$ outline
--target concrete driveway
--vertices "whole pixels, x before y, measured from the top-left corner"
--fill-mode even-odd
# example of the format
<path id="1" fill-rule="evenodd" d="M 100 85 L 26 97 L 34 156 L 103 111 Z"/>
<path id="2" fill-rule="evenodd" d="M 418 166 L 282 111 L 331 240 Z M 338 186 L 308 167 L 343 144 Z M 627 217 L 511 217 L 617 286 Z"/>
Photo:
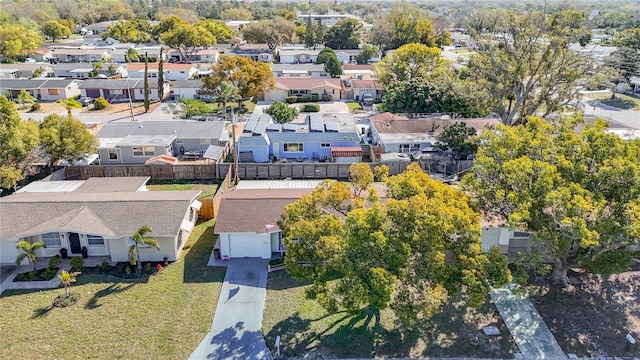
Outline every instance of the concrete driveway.
<path id="1" fill-rule="evenodd" d="M 232 259 L 227 262 L 227 270 L 210 332 L 205 337 L 192 354 L 189 359 L 263 359 L 270 360 L 271 356 L 262 336 L 261 327 L 266 291 L 266 287 L 268 272 L 268 260 L 253 258 Z"/>

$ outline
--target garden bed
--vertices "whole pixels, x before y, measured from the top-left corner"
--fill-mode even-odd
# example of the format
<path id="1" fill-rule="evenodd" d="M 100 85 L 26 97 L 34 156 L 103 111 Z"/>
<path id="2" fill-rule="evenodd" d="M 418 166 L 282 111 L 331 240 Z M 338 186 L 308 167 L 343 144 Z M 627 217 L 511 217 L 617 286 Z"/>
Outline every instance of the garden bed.
<path id="1" fill-rule="evenodd" d="M 165 264 L 164 260 L 159 262 L 142 262 L 142 268 L 140 274 L 137 273 L 136 266 L 126 262 L 119 262 L 114 266 L 108 265 L 106 262 L 95 267 L 82 267 L 82 274 L 98 274 L 109 275 L 124 279 L 134 279 L 147 278 L 152 275 L 165 268 Z"/>
<path id="2" fill-rule="evenodd" d="M 14 282 L 35 281 L 48 281 L 56 277 L 59 268 L 46 268 L 44 269 L 37 270 L 34 272 L 32 271 L 18 274 L 13 280 Z"/>

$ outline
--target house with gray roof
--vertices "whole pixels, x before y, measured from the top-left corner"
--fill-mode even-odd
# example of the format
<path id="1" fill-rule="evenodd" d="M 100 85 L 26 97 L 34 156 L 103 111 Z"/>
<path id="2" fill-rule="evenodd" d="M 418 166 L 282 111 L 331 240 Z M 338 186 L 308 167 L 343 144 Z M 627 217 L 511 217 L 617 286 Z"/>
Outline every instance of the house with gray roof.
<path id="1" fill-rule="evenodd" d="M 253 113 L 247 122 L 238 142 L 239 162 L 255 162 L 262 163 L 272 161 L 331 161 L 333 148 L 360 147 L 360 136 L 350 114 L 329 114 L 311 113 L 305 116 L 303 120 L 281 124 L 275 123 L 269 115 Z"/>
<path id="2" fill-rule="evenodd" d="M 58 63 L 60 64 L 51 65 L 51 69 L 53 73 L 53 76 L 58 77 L 82 79 L 87 79 L 92 77 L 91 74 L 94 70 L 94 66 L 93 63 Z M 99 63 L 98 69 L 95 70 L 97 76 L 107 77 L 119 74 L 123 77 L 128 77 L 127 65 L 125 64 Z"/>
<path id="3" fill-rule="evenodd" d="M 51 257 L 61 254 L 60 249 L 66 249 L 70 256 L 79 256 L 86 247 L 89 256 L 109 257 L 112 262 L 128 262 L 128 250 L 132 243 L 131 236 L 142 226 L 149 226 L 153 231 L 149 234 L 160 244 L 160 250 L 150 247 L 139 248 L 141 261 L 162 261 L 165 256 L 170 262 L 177 259 L 196 222 L 201 204 L 197 199 L 199 191 L 146 191 L 147 177 L 111 178 L 91 178 L 85 181 L 45 181 L 32 183 L 14 194 L 0 198 L 0 211 L 3 220 L 0 224 L 0 264 L 14 264 L 19 252 L 16 248 L 17 242 L 23 240 L 33 243 L 41 240 L 47 247 L 37 250 L 37 257 Z"/>
<path id="4" fill-rule="evenodd" d="M 127 79 L 89 79 L 84 81 L 80 87 L 80 90 L 83 96 L 95 98 L 103 97 L 110 102 L 126 102 L 130 100 L 135 101 L 144 101 L 144 79 Z M 151 101 L 159 101 L 158 86 L 158 81 L 149 81 L 150 95 Z M 170 93 L 170 85 L 166 82 L 164 84 L 164 94 Z"/>
<path id="5" fill-rule="evenodd" d="M 288 77 L 297 77 L 320 78 L 331 78 L 330 74 L 325 70 L 323 64 L 273 64 L 271 69 L 275 78 Z"/>
<path id="6" fill-rule="evenodd" d="M 79 87 L 82 81 L 80 80 L 57 78 L 34 78 L 30 79 L 1 79 L 0 84 L 2 91 L 8 93 L 11 98 L 16 98 L 22 89 L 26 90 L 35 98 L 39 101 L 55 101 L 77 96 L 81 94 Z"/>
<path id="7" fill-rule="evenodd" d="M 101 165 L 138 164 L 143 164 L 150 158 L 160 155 L 178 156 L 188 152 L 196 153 L 203 155 L 211 145 L 228 148 L 230 140 L 228 123 L 220 121 L 203 121 L 175 120 L 173 121 L 117 122 L 105 123 L 96 134 L 99 141 L 98 153 Z"/>

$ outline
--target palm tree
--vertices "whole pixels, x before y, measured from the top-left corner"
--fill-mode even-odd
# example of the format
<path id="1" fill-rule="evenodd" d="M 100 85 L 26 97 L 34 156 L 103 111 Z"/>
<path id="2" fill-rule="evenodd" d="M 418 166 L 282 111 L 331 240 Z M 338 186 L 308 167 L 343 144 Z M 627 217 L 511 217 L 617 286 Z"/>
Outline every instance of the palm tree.
<path id="1" fill-rule="evenodd" d="M 16 265 L 19 266 L 26 257 L 29 262 L 33 267 L 33 272 L 37 271 L 36 270 L 36 256 L 35 251 L 40 248 L 46 248 L 45 244 L 42 242 L 36 242 L 32 244 L 27 241 L 23 240 L 17 243 L 16 248 L 22 251 L 16 258 Z"/>
<path id="2" fill-rule="evenodd" d="M 227 113 L 227 102 L 237 100 L 241 97 L 240 96 L 238 89 L 232 84 L 228 82 L 222 82 L 216 90 L 216 96 L 218 101 L 222 103 L 222 110 L 224 118 L 226 119 Z"/>
<path id="3" fill-rule="evenodd" d="M 71 110 L 74 108 L 82 108 L 82 104 L 79 102 L 74 98 L 69 98 L 65 99 L 61 99 L 57 102 L 66 108 L 68 112 L 68 116 L 72 116 Z"/>
<path id="4" fill-rule="evenodd" d="M 17 96 L 18 101 L 20 104 L 20 108 L 24 110 L 24 103 L 34 104 L 35 100 L 35 99 L 30 92 L 26 91 L 25 89 L 21 89 L 18 95 Z"/>
<path id="5" fill-rule="evenodd" d="M 80 274 L 80 272 L 67 272 L 66 270 L 62 270 L 60 275 L 58 275 L 59 278 L 64 287 L 65 292 L 65 296 L 67 299 L 70 295 L 70 291 L 69 291 L 71 283 L 76 281 L 76 276 Z"/>
<path id="6" fill-rule="evenodd" d="M 142 268 L 138 248 L 142 244 L 154 246 L 158 250 L 160 250 L 159 243 L 154 239 L 146 236 L 146 234 L 152 232 L 151 228 L 147 226 L 142 226 L 132 235 L 132 239 L 134 244 L 130 246 L 129 251 L 129 261 L 131 265 L 136 265 L 139 272 Z"/>
<path id="7" fill-rule="evenodd" d="M 135 60 L 137 62 L 141 61 L 140 60 L 139 54 L 135 48 L 129 48 L 125 56 L 129 64 L 130 64 L 132 60 Z"/>

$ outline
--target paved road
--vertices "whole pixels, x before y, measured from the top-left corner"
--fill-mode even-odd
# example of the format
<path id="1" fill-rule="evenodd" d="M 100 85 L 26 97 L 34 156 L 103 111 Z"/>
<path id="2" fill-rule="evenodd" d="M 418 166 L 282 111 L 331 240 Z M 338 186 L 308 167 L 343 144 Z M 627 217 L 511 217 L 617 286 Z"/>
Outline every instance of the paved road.
<path id="1" fill-rule="evenodd" d="M 592 115 L 619 123 L 621 126 L 636 129 L 640 129 L 640 111 L 634 110 L 625 110 L 603 104 L 598 101 L 589 99 L 589 93 L 584 93 L 585 98 L 581 101 L 584 105 L 584 115 Z"/>
<path id="2" fill-rule="evenodd" d="M 512 284 L 499 289 L 491 291 L 491 296 L 502 318 L 510 332 L 521 354 L 521 358 L 529 360 L 538 359 L 566 359 L 567 357 L 560 347 L 553 335 L 529 299 L 517 295 L 512 292 Z"/>
<path id="3" fill-rule="evenodd" d="M 209 359 L 259 359 L 270 360 L 271 356 L 269 350 L 265 344 L 261 329 L 266 290 L 266 285 L 268 273 L 268 260 L 254 258 L 232 259 L 227 262 L 227 270 L 210 331 L 188 359 L 194 360 Z"/>

